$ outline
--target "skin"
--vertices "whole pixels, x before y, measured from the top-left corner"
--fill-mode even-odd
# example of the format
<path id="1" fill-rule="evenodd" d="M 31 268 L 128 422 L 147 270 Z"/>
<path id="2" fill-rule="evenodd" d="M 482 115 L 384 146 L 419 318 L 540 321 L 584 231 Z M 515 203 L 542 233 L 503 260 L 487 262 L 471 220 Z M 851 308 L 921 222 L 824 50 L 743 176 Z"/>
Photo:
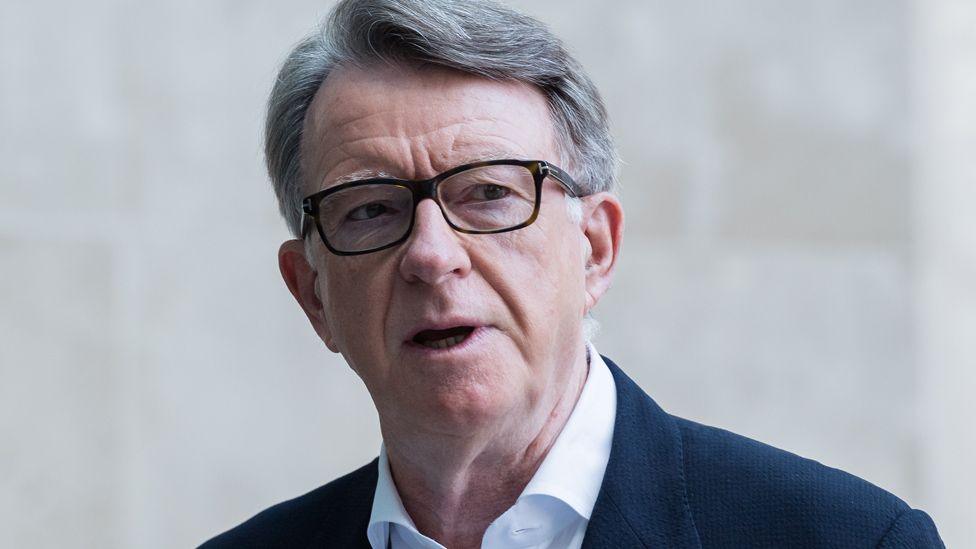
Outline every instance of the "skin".
<path id="1" fill-rule="evenodd" d="M 419 531 L 449 547 L 479 547 L 486 527 L 512 504 L 533 475 L 571 413 L 588 373 L 581 321 L 610 285 L 622 235 L 623 211 L 616 197 L 604 192 L 584 198 L 580 222 L 568 215 L 563 192 L 554 181 L 545 181 L 540 218 L 527 228 L 497 235 L 466 235 L 451 230 L 435 203 L 426 199 L 417 206 L 415 227 L 407 242 L 390 249 L 365 255 L 344 257 L 331 254 L 313 233 L 308 257 L 302 240 L 289 240 L 280 247 L 279 264 L 286 283 L 326 346 L 343 357 L 364 382 L 374 401 L 397 490 Z M 342 68 L 331 74 L 317 93 L 306 117 L 302 154 L 310 193 L 333 185 L 341 178 L 379 172 L 410 179 L 428 178 L 463 163 L 496 156 L 558 161 L 556 140 L 545 99 L 537 89 L 521 83 L 493 81 L 442 69 L 382 66 L 365 69 Z M 458 349 L 431 353 L 408 342 L 418 330 L 459 324 L 479 326 L 477 331 Z"/>

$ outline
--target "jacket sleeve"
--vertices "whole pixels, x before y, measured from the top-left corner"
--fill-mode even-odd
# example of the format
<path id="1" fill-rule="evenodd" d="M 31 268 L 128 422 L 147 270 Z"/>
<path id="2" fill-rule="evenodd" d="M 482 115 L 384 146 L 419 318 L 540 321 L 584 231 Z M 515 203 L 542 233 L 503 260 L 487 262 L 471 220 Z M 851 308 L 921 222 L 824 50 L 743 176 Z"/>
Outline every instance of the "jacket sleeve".
<path id="1" fill-rule="evenodd" d="M 900 514 L 895 520 L 877 545 L 877 549 L 944 549 L 945 546 L 938 533 L 935 525 L 931 518 L 923 511 L 915 509 L 908 509 Z"/>

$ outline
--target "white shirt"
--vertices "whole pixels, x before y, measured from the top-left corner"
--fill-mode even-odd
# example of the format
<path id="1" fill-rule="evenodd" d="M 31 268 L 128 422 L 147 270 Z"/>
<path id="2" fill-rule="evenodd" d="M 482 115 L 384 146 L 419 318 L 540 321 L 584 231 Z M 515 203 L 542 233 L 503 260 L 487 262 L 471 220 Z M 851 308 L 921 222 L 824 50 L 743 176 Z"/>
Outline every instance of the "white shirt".
<path id="1" fill-rule="evenodd" d="M 616 389 L 611 373 L 591 343 L 588 348 L 589 366 L 587 378 L 573 412 L 538 469 L 513 506 L 491 523 L 483 535 L 482 549 L 531 548 L 536 549 L 579 548 L 599 492 L 610 454 L 616 409 Z M 381 446 L 373 505 L 366 535 L 373 549 L 444 549 L 442 545 L 420 533 L 404 508 L 392 479 L 385 447 Z"/>

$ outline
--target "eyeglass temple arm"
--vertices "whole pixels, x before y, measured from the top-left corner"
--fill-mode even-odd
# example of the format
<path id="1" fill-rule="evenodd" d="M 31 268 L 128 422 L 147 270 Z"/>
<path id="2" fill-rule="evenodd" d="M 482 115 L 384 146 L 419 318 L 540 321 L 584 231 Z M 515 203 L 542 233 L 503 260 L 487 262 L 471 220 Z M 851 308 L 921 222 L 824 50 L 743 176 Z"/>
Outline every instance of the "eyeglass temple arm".
<path id="1" fill-rule="evenodd" d="M 548 172 L 547 175 L 552 175 L 572 197 L 577 198 L 581 196 L 578 185 L 569 174 L 557 167 L 544 161 L 543 166 L 544 170 Z"/>
<path id="2" fill-rule="evenodd" d="M 302 240 L 306 237 L 310 229 L 312 217 L 311 208 L 311 202 L 307 197 L 303 202 L 300 210 L 301 216 L 300 232 L 299 236 Z"/>

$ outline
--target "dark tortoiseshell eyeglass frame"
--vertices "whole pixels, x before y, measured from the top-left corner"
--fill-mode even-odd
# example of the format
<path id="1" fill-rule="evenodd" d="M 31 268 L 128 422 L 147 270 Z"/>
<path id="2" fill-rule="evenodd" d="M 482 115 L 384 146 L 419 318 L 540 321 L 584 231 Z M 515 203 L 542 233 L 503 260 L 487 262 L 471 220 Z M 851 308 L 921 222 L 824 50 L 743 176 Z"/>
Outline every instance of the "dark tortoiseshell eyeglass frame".
<path id="1" fill-rule="evenodd" d="M 384 250 L 404 242 L 412 232 L 416 215 L 416 209 L 421 200 L 430 198 L 438 205 L 445 220 L 456 231 L 469 234 L 496 234 L 521 229 L 533 223 L 537 218 L 541 206 L 542 186 L 546 177 L 551 175 L 569 196 L 576 198 L 583 196 L 574 180 L 563 170 L 545 161 L 533 160 L 500 159 L 475 162 L 458 166 L 429 179 L 421 180 L 408 180 L 392 178 L 374 178 L 343 183 L 312 194 L 302 200 L 302 216 L 301 237 L 306 238 L 310 223 L 313 222 L 322 241 L 330 252 L 342 256 L 360 255 Z M 531 215 L 525 220 L 513 226 L 487 230 L 477 230 L 460 227 L 451 221 L 437 197 L 437 189 L 440 182 L 467 170 L 498 165 L 520 166 L 529 170 L 533 176 L 535 187 L 535 201 Z M 319 215 L 321 202 L 331 194 L 352 188 L 367 185 L 387 185 L 405 188 L 412 193 L 413 199 L 411 219 L 403 235 L 396 239 L 380 246 L 363 250 L 349 251 L 336 249 L 326 238 Z"/>

